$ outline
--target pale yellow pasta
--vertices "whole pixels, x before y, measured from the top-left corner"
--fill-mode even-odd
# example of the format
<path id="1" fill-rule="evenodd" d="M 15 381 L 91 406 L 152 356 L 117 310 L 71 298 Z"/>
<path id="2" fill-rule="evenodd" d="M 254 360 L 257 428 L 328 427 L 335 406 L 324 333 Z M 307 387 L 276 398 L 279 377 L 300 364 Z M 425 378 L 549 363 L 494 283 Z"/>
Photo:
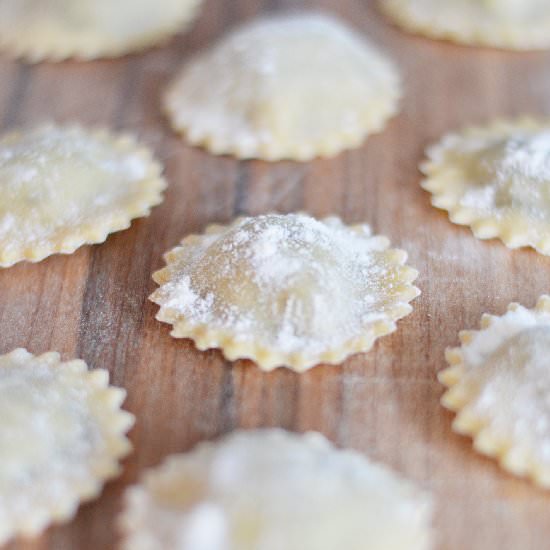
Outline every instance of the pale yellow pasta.
<path id="1" fill-rule="evenodd" d="M 31 62 L 46 60 L 59 61 L 72 57 L 85 60 L 103 57 L 114 57 L 153 46 L 186 27 L 194 17 L 202 0 L 0 0 L 0 49 Z"/>
<path id="2" fill-rule="evenodd" d="M 142 147 L 129 135 L 116 136 L 104 131 L 90 131 L 77 127 L 44 126 L 30 131 L 17 131 L 0 137 L 0 185 L 4 199 L 0 203 L 0 266 L 6 267 L 23 260 L 38 261 L 54 253 L 71 253 L 84 244 L 103 242 L 110 233 L 128 228 L 132 219 L 148 215 L 152 206 L 160 204 L 166 183 L 161 175 L 162 168 L 147 149 Z"/>
<path id="3" fill-rule="evenodd" d="M 318 220 L 304 214 L 272 215 L 236 219 L 230 226 L 211 226 L 204 235 L 186 237 L 180 245 L 166 254 L 167 267 L 153 275 L 160 287 L 150 298 L 161 306 L 157 318 L 173 325 L 172 336 L 179 338 L 192 338 L 199 349 L 220 348 L 228 359 L 250 358 L 265 370 L 285 365 L 301 372 L 321 362 L 338 363 L 353 353 L 369 351 L 376 339 L 395 330 L 395 322 L 412 311 L 409 303 L 420 291 L 411 284 L 418 272 L 404 264 L 408 255 L 403 251 L 390 249 L 388 238 L 372 235 L 368 225 L 346 226 L 337 218 Z"/>
<path id="4" fill-rule="evenodd" d="M 210 49 L 192 58 L 171 85 L 165 98 L 165 107 L 174 128 L 194 144 L 203 146 L 214 154 L 229 154 L 244 158 L 309 160 L 314 157 L 332 156 L 343 150 L 359 145 L 367 135 L 381 129 L 396 111 L 401 88 L 398 73 L 392 62 L 362 37 L 331 17 L 317 14 L 272 16 L 245 24 L 228 35 Z"/>
<path id="5" fill-rule="evenodd" d="M 238 431 L 216 442 L 199 444 L 191 453 L 170 456 L 162 465 L 145 473 L 140 483 L 127 491 L 125 507 L 120 520 L 123 536 L 122 549 L 127 550 L 194 550 L 205 548 L 220 550 L 253 549 L 258 550 L 333 550 L 340 547 L 349 550 L 427 550 L 432 547 L 431 500 L 429 496 L 381 465 L 374 464 L 356 451 L 335 449 L 320 433 L 293 434 L 279 430 Z"/>
<path id="6" fill-rule="evenodd" d="M 550 4 L 545 0 L 379 0 L 380 7 L 399 25 L 408 30 L 434 38 L 445 39 L 468 45 L 477 45 L 516 50 L 534 50 L 550 48 Z"/>
<path id="7" fill-rule="evenodd" d="M 426 177 L 422 184 L 424 188 L 432 193 L 432 205 L 449 211 L 449 217 L 454 223 L 470 226 L 475 236 L 482 239 L 499 238 L 510 248 L 529 246 L 544 254 L 550 254 L 550 122 L 524 118 L 516 120 L 498 120 L 486 126 L 472 127 L 446 136 L 426 151 L 428 159 L 420 166 Z"/>
<path id="8" fill-rule="evenodd" d="M 449 388 L 441 400 L 444 406 L 458 413 L 452 425 L 455 431 L 472 437 L 476 450 L 497 460 L 504 469 L 518 476 L 527 477 L 535 484 L 550 489 L 550 372 L 548 368 L 548 359 L 550 355 L 550 297 L 542 295 L 534 309 L 528 309 L 518 304 L 511 304 L 503 316 L 483 315 L 481 322 L 481 331 L 464 331 L 460 333 L 461 347 L 447 349 L 446 356 L 450 367 L 440 373 L 440 381 Z"/>
<path id="9" fill-rule="evenodd" d="M 0 356 L 0 484 L 0 545 L 17 536 L 36 536 L 52 523 L 65 522 L 73 517 L 80 503 L 97 497 L 106 481 L 119 473 L 119 460 L 130 452 L 131 446 L 125 434 L 133 423 L 134 417 L 120 408 L 125 396 L 124 390 L 108 386 L 108 371 L 98 369 L 89 371 L 85 363 L 79 360 L 61 362 L 58 352 L 35 356 L 23 349 L 17 349 L 8 354 Z"/>

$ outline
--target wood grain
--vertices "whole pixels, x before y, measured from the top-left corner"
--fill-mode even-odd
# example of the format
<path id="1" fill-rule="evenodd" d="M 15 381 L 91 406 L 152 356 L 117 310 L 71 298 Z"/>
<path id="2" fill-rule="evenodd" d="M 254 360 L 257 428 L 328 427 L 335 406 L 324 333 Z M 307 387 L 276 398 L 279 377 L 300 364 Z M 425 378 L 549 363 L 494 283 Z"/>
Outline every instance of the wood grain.
<path id="1" fill-rule="evenodd" d="M 52 257 L 36 265 L 24 264 L 0 271 L 0 354 L 22 345 L 35 353 L 58 349 L 66 359 L 79 356 L 93 366 L 109 368 L 114 383 L 128 389 L 127 408 L 138 416 L 131 438 L 136 448 L 121 479 L 108 485 L 100 500 L 82 507 L 76 519 L 67 526 L 51 528 L 39 541 L 9 545 L 10 550 L 114 549 L 116 543 L 113 517 L 119 509 L 121 492 L 146 467 L 158 464 L 166 454 L 190 449 L 197 442 L 239 427 L 280 426 L 293 430 L 320 430 L 339 445 L 354 447 L 387 464 L 433 492 L 437 500 L 436 525 L 439 549 L 539 550 L 550 547 L 549 495 L 502 472 L 494 463 L 473 453 L 470 441 L 451 432 L 451 415 L 438 404 L 442 391 L 435 374 L 444 366 L 443 348 L 457 343 L 457 330 L 476 327 L 482 312 L 502 313 L 511 300 L 532 307 L 539 294 L 550 291 L 550 259 L 528 250 L 510 251 L 498 242 L 478 242 L 467 229 L 451 225 L 444 214 L 430 207 L 428 195 L 420 189 L 417 168 L 425 145 L 459 125 L 481 122 L 498 115 L 550 114 L 550 55 L 510 53 L 454 46 L 410 36 L 392 27 L 377 12 L 372 2 L 357 0 L 208 0 L 195 29 L 160 49 L 114 61 L 50 64 L 29 67 L 0 57 L 0 120 L 2 129 L 52 119 L 134 130 L 163 159 L 170 184 L 163 206 L 100 246 L 86 247 L 69 256 Z M 265 375 L 246 361 L 228 364 L 216 350 L 200 354 L 189 342 L 172 340 L 168 327 L 153 319 L 157 308 L 146 299 L 154 287 L 150 274 L 162 266 L 161 254 L 190 232 L 200 232 L 209 222 L 228 222 L 236 215 L 301 209 L 319 216 L 336 213 L 349 222 L 366 222 L 410 253 L 410 264 L 419 268 L 422 296 L 414 302 L 415 312 L 400 323 L 398 332 L 381 340 L 370 354 L 352 357 L 340 367 L 320 366 L 301 376 L 282 369 Z M 407 87 L 402 110 L 381 135 L 370 138 L 363 147 L 335 158 L 306 164 L 246 162 L 212 156 L 186 145 L 170 131 L 159 110 L 159 95 L 177 67 L 195 52 L 203 48 L 236 23 L 261 13 L 295 6 L 324 8 L 338 15 L 385 47 L 399 61 Z"/>

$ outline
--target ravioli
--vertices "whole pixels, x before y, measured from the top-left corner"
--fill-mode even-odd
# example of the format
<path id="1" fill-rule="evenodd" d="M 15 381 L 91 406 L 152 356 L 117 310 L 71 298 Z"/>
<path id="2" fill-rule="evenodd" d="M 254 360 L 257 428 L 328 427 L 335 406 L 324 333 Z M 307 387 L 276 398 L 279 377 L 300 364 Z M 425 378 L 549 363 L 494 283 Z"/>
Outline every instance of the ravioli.
<path id="1" fill-rule="evenodd" d="M 52 523 L 65 522 L 73 517 L 80 503 L 98 496 L 105 481 L 119 474 L 119 460 L 130 452 L 131 446 L 125 434 L 133 424 L 134 416 L 120 409 L 126 391 L 108 385 L 108 372 L 100 369 L 88 370 L 86 364 L 79 360 L 61 362 L 58 353 L 51 352 L 35 356 L 23 349 L 17 349 L 8 354 L 0 356 L 0 484 L 0 545 L 17 536 L 36 536 Z"/>
<path id="2" fill-rule="evenodd" d="M 379 0 L 380 8 L 399 25 L 407 30 L 438 39 L 444 39 L 468 45 L 477 45 L 514 50 L 540 50 L 550 48 L 550 4 L 545 0 Z"/>
<path id="3" fill-rule="evenodd" d="M 114 136 L 103 130 L 89 131 L 79 127 L 64 127 L 49 125 L 26 131 L 16 131 L 0 138 L 0 186 L 4 199 L 0 204 L 0 267 L 7 267 L 23 260 L 37 262 L 54 253 L 72 253 L 82 245 L 103 242 L 110 233 L 128 228 L 132 219 L 148 215 L 152 206 L 160 204 L 166 183 L 161 174 L 162 168 L 149 151 L 138 144 L 133 137 L 126 135 Z"/>
<path id="4" fill-rule="evenodd" d="M 161 466 L 145 472 L 140 483 L 126 491 L 126 505 L 119 522 L 124 533 L 123 550 L 193 550 L 197 548 L 274 550 L 333 550 L 340 547 L 349 550 L 427 550 L 432 547 L 431 500 L 429 496 L 382 466 L 374 464 L 356 451 L 335 449 L 319 432 L 299 435 L 274 429 L 259 431 L 239 431 L 213 443 L 202 443 L 189 453 L 169 456 Z"/>
<path id="5" fill-rule="evenodd" d="M 106 57 L 116 57 L 155 45 L 184 28 L 193 20 L 202 0 L 76 0 L 0 0 L 0 49 L 31 62 L 47 61 L 60 61 L 72 57 L 85 60 Z"/>
<path id="6" fill-rule="evenodd" d="M 321 362 L 338 363 L 353 353 L 369 351 L 376 339 L 395 330 L 395 322 L 411 312 L 410 301 L 420 293 L 411 283 L 417 276 L 417 271 L 405 265 L 407 253 L 390 248 L 388 238 L 373 235 L 368 225 L 346 226 L 336 217 L 317 220 L 305 214 L 269 215 L 236 219 L 230 226 L 210 226 L 204 235 L 189 236 L 177 247 L 166 254 L 167 267 L 155 273 L 153 278 L 161 286 L 150 298 L 161 306 L 156 319 L 173 324 L 172 337 L 193 339 L 199 349 L 220 348 L 228 359 L 250 358 L 266 371 L 284 365 L 301 372 Z"/>
<path id="7" fill-rule="evenodd" d="M 548 369 L 548 359 L 550 351 L 550 297 L 542 295 L 534 309 L 528 309 L 518 304 L 512 303 L 503 316 L 483 315 L 480 331 L 463 331 L 460 335 L 462 346 L 448 349 L 446 355 L 450 366 L 440 373 L 440 380 L 448 389 L 442 399 L 443 405 L 457 413 L 452 429 L 462 434 L 472 436 L 476 450 L 497 460 L 504 469 L 518 476 L 528 478 L 535 484 L 546 489 L 550 488 L 550 377 Z"/>
<path id="8" fill-rule="evenodd" d="M 420 166 L 426 177 L 422 184 L 425 189 L 431 192 L 433 205 L 448 211 L 452 222 L 464 225 L 469 225 L 476 236 L 482 239 L 499 238 L 510 248 L 529 246 L 546 255 L 550 254 L 550 126 L 547 122 L 527 118 L 515 120 L 498 120 L 486 126 L 468 128 L 458 133 L 450 134 L 427 150 L 428 160 Z"/>
<path id="9" fill-rule="evenodd" d="M 362 37 L 331 17 L 319 14 L 275 16 L 247 23 L 231 33 L 210 49 L 192 58 L 171 85 L 165 97 L 165 107 L 174 129 L 184 135 L 190 143 L 203 146 L 213 154 L 228 154 L 243 158 L 308 160 L 315 157 L 333 156 L 343 150 L 358 146 L 368 134 L 381 130 L 387 121 L 396 111 L 401 92 L 399 75 L 393 63 Z"/>

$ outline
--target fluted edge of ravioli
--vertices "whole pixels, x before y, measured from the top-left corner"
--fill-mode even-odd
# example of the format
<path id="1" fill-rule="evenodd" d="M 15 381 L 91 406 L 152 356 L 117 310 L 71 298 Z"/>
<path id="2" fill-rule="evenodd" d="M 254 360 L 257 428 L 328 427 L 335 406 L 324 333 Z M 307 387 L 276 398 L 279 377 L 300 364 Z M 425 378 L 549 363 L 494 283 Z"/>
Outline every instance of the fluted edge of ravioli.
<path id="1" fill-rule="evenodd" d="M 109 372 L 104 369 L 89 370 L 87 364 L 79 359 L 62 362 L 58 352 L 49 352 L 34 356 L 22 347 L 0 357 L 0 360 L 12 360 L 16 362 L 35 361 L 43 362 L 53 369 L 63 369 L 68 373 L 85 381 L 91 390 L 89 399 L 102 410 L 101 416 L 92 417 L 104 438 L 105 452 L 101 459 L 89 464 L 88 478 L 76 480 L 72 478 L 70 486 L 57 484 L 48 499 L 48 479 L 40 479 L 35 482 L 43 485 L 44 497 L 39 504 L 33 501 L 28 509 L 22 511 L 21 516 L 13 523 L 2 523 L 2 510 L 0 507 L 0 546 L 15 537 L 29 538 L 37 536 L 52 524 L 64 523 L 74 517 L 81 503 L 92 500 L 99 496 L 106 482 L 120 475 L 121 471 L 120 461 L 132 452 L 132 446 L 126 434 L 135 423 L 134 415 L 120 408 L 126 397 L 126 390 L 109 385 Z M 0 372 L 3 367 L 0 363 Z"/>
<path id="2" fill-rule="evenodd" d="M 130 133 L 115 134 L 104 128 L 86 129 L 78 125 L 61 125 L 47 124 L 27 130 L 16 130 L 0 136 L 0 142 L 30 133 L 58 129 L 69 132 L 80 132 L 109 146 L 115 151 L 135 154 L 143 161 L 146 173 L 140 182 L 140 195 L 125 206 L 125 211 L 107 216 L 100 223 L 91 221 L 84 224 L 77 224 L 58 233 L 55 238 L 45 239 L 38 245 L 31 244 L 14 249 L 10 242 L 0 238 L 0 268 L 10 267 L 17 263 L 24 261 L 36 263 L 54 254 L 71 254 L 83 245 L 103 243 L 110 234 L 127 229 L 131 226 L 132 220 L 149 215 L 153 207 L 163 203 L 163 193 L 168 184 L 163 176 L 163 167 L 155 158 L 150 150 L 144 146 Z"/>
<path id="3" fill-rule="evenodd" d="M 433 500 L 430 494 L 384 465 L 373 461 L 356 450 L 337 448 L 319 432 L 292 433 L 279 428 L 239 430 L 212 442 L 201 442 L 189 452 L 168 456 L 159 466 L 145 471 L 138 483 L 128 488 L 124 495 L 124 507 L 116 521 L 122 537 L 121 550 L 161 550 L 174 535 L 184 538 L 189 548 L 194 548 L 193 540 L 203 540 L 202 528 L 210 530 L 221 547 L 229 548 L 236 531 L 230 530 L 222 534 L 216 529 L 220 524 L 215 520 L 223 517 L 230 524 L 232 502 L 227 495 L 216 502 L 216 488 L 223 495 L 233 470 L 238 469 L 237 477 L 250 471 L 250 484 L 254 484 L 264 501 L 269 497 L 272 511 L 274 505 L 284 506 L 285 498 L 292 499 L 292 484 L 297 483 L 299 496 L 303 482 L 296 474 L 310 462 L 318 477 L 316 486 L 322 488 L 325 481 L 330 489 L 338 482 L 351 485 L 350 498 L 362 497 L 363 507 L 358 502 L 356 521 L 360 521 L 370 537 L 368 543 L 381 548 L 388 544 L 392 549 L 427 550 L 433 548 L 434 530 L 432 526 Z M 334 526 L 328 526 L 330 540 L 350 539 L 355 531 L 340 532 L 337 519 Z M 280 473 L 276 475 L 277 465 L 271 467 L 263 465 L 261 458 L 255 463 L 256 453 L 271 453 L 274 463 L 281 457 Z M 304 511 L 310 515 L 311 523 L 306 520 L 307 527 L 314 529 L 317 536 L 326 526 L 323 522 L 315 524 L 315 514 L 306 503 Z M 304 535 L 290 534 L 283 529 L 276 542 L 283 543 L 292 537 L 292 549 Z M 250 517 L 249 536 L 253 539 L 266 520 L 269 526 L 269 514 L 258 524 Z M 372 521 L 380 521 L 383 529 L 369 528 Z M 232 497 L 239 511 L 238 488 Z M 275 479 L 279 494 L 269 490 Z M 356 539 L 358 547 L 366 543 L 360 535 Z M 241 530 L 237 530 L 237 537 L 246 536 L 241 522 Z M 197 522 L 196 513 L 203 511 L 202 521 Z M 330 499 L 323 512 L 330 513 Z M 376 509 L 379 513 L 369 514 L 365 509 Z M 291 534 L 295 526 L 284 524 Z M 306 545 L 309 549 L 313 542 L 307 539 Z M 266 486 L 262 487 L 262 475 L 266 480 Z M 284 467 L 290 462 L 294 470 Z M 281 522 L 281 518 L 276 516 L 274 522 Z M 382 511 L 376 505 L 379 498 Z M 245 455 L 238 462 L 239 453 Z M 318 497 L 323 501 L 322 489 Z M 168 523 L 162 521 L 165 513 Z M 206 464 L 204 471 L 197 469 Z"/>
<path id="4" fill-rule="evenodd" d="M 444 40 L 467 46 L 477 46 L 520 51 L 533 51 L 550 49 L 550 10 L 547 18 L 536 29 L 531 25 L 521 25 L 517 23 L 506 23 L 497 19 L 478 17 L 466 17 L 466 21 L 459 21 L 456 13 L 445 13 L 445 6 L 438 10 L 439 5 L 429 9 L 424 9 L 421 16 L 413 7 L 414 0 L 378 0 L 379 7 L 393 22 L 404 30 L 438 40 Z"/>
<path id="5" fill-rule="evenodd" d="M 515 302 L 508 304 L 506 315 L 500 316 L 485 314 L 481 317 L 480 330 L 463 330 L 459 332 L 460 347 L 450 347 L 445 350 L 445 358 L 449 366 L 438 373 L 438 380 L 447 388 L 441 399 L 442 406 L 456 414 L 451 427 L 456 433 L 471 437 L 476 451 L 497 461 L 501 468 L 517 477 L 526 478 L 536 485 L 544 489 L 550 489 L 550 461 L 543 463 L 516 441 L 505 437 L 490 425 L 490 419 L 483 417 L 472 408 L 479 397 L 471 392 L 465 382 L 468 372 L 473 368 L 483 368 L 483 366 L 472 367 L 465 358 L 474 341 L 483 343 L 487 335 L 493 334 L 504 343 L 507 337 L 506 317 L 517 314 L 530 316 L 532 323 L 526 328 L 539 327 L 538 317 L 546 317 L 547 322 L 543 326 L 550 327 L 550 295 L 541 295 L 533 309 L 528 309 Z"/>
<path id="6" fill-rule="evenodd" d="M 131 53 L 138 53 L 168 41 L 173 35 L 186 30 L 197 16 L 204 0 L 189 0 L 185 6 L 182 2 L 181 13 L 172 19 L 169 25 L 164 25 L 155 32 L 146 33 L 142 37 L 125 42 L 110 41 L 99 35 L 95 41 L 80 44 L 72 43 L 70 37 L 63 39 L 58 33 L 55 38 L 36 32 L 27 32 L 25 26 L 14 24 L 7 32 L 4 28 L 0 35 L 0 50 L 11 57 L 32 64 L 43 62 L 60 62 L 72 59 L 79 61 L 90 61 L 103 58 L 107 59 L 121 57 Z M 160 4 L 158 9 L 163 9 Z"/>
<path id="7" fill-rule="evenodd" d="M 434 207 L 448 212 L 450 221 L 458 225 L 469 226 L 476 238 L 484 240 L 498 238 L 509 248 L 531 247 L 543 255 L 550 255 L 550 221 L 546 223 L 531 223 L 528 217 L 523 215 L 507 216 L 498 218 L 493 215 L 478 215 L 474 208 L 461 205 L 457 190 L 463 186 L 464 181 L 457 172 L 456 165 L 446 160 L 447 155 L 456 150 L 457 145 L 465 143 L 470 139 L 487 139 L 512 137 L 515 133 L 523 131 L 550 130 L 550 120 L 540 120 L 526 116 L 515 119 L 496 119 L 484 126 L 470 126 L 456 132 L 448 133 L 436 143 L 429 146 L 426 150 L 427 159 L 420 164 L 420 170 L 425 177 L 421 182 L 421 187 L 432 194 L 431 203 Z M 545 236 L 534 236 L 534 231 L 543 232 Z"/>
<path id="8" fill-rule="evenodd" d="M 156 317 L 159 321 L 173 325 L 171 337 L 191 339 L 199 350 L 219 349 L 228 360 L 250 359 L 265 371 L 270 371 L 278 367 L 287 367 L 298 372 L 303 372 L 321 363 L 337 365 L 353 354 L 369 352 L 378 338 L 394 332 L 397 328 L 396 322 L 411 313 L 413 309 L 409 302 L 420 295 L 420 290 L 412 284 L 418 276 L 418 271 L 406 264 L 408 256 L 404 250 L 390 248 L 390 242 L 386 237 L 371 234 L 369 225 L 361 224 L 346 227 L 338 217 L 332 216 L 318 220 L 323 223 L 336 220 L 343 227 L 377 245 L 387 261 L 396 271 L 396 278 L 392 306 L 377 319 L 365 322 L 362 326 L 361 335 L 350 339 L 338 346 L 319 353 L 297 352 L 283 352 L 275 346 L 269 347 L 258 342 L 244 342 L 236 337 L 237 333 L 227 329 L 218 329 L 207 323 L 196 323 L 176 310 L 166 306 L 162 293 L 162 287 L 174 279 L 173 266 L 194 249 L 201 249 L 203 236 L 221 235 L 238 226 L 242 221 L 254 218 L 242 217 L 237 218 L 229 225 L 213 224 L 207 227 L 203 234 L 195 234 L 185 237 L 178 246 L 163 255 L 167 266 L 153 273 L 153 279 L 160 287 L 148 297 L 160 307 Z"/>
<path id="9" fill-rule="evenodd" d="M 298 146 L 288 148 L 265 145 L 252 151 L 249 147 L 241 145 L 238 141 L 222 140 L 215 133 L 203 132 L 192 124 L 180 117 L 177 106 L 177 101 L 169 91 L 165 96 L 163 110 L 173 130 L 184 137 L 193 146 L 199 147 L 215 155 L 227 155 L 243 160 L 257 159 L 274 162 L 284 160 L 305 162 L 320 158 L 330 159 L 345 151 L 359 148 L 368 137 L 383 131 L 387 122 L 398 113 L 400 101 L 402 94 L 397 81 L 395 90 L 388 88 L 385 100 L 374 108 L 365 119 L 364 128 L 359 132 L 352 135 L 338 134 L 332 135 L 325 140 L 312 144 L 304 143 Z"/>

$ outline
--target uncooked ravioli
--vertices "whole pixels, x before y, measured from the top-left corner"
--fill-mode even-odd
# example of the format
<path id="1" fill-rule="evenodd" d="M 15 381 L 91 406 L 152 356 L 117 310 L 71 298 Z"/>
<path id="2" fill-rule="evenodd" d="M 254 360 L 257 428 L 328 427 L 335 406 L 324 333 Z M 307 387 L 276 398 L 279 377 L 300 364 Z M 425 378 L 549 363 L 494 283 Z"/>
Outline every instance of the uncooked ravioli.
<path id="1" fill-rule="evenodd" d="M 123 550 L 195 550 L 199 549 L 234 550 L 334 550 L 338 548 L 349 550 L 427 550 L 432 547 L 431 518 L 431 499 L 413 485 L 355 451 L 335 449 L 320 433 L 293 434 L 279 430 L 236 432 L 217 442 L 200 444 L 190 453 L 171 456 L 160 466 L 145 473 L 140 484 L 129 489 L 120 522 L 124 535 Z"/>
<path id="2" fill-rule="evenodd" d="M 394 21 L 405 29 L 435 38 L 445 39 L 469 45 L 480 45 L 513 50 L 533 50 L 550 48 L 550 3 L 546 0 L 379 0 L 380 6 Z"/>
<path id="3" fill-rule="evenodd" d="M 246 24 L 231 33 L 210 49 L 197 55 L 188 62 L 170 87 L 165 99 L 165 105 L 173 126 L 193 144 L 202 145 L 215 154 L 230 154 L 243 158 L 307 160 L 317 156 L 331 156 L 345 149 L 359 145 L 368 134 L 379 130 L 396 111 L 400 90 L 399 76 L 393 63 L 362 36 L 331 17 L 317 14 L 279 16 L 257 20 Z"/>
<path id="4" fill-rule="evenodd" d="M 395 330 L 395 322 L 411 312 L 410 301 L 420 293 L 411 283 L 417 276 L 417 271 L 405 265 L 407 254 L 403 250 L 390 249 L 387 237 L 373 236 L 368 225 L 346 226 L 336 217 L 319 220 L 304 214 L 272 214 L 238 219 L 228 226 L 210 226 L 203 235 L 190 235 L 177 247 L 166 254 L 167 267 L 153 275 L 160 287 L 150 298 L 161 306 L 157 318 L 173 325 L 172 336 L 179 338 L 192 338 L 199 349 L 220 348 L 228 359 L 250 358 L 266 371 L 284 365 L 301 372 L 321 362 L 338 363 L 353 353 L 369 351 L 376 339 Z"/>
<path id="5" fill-rule="evenodd" d="M 119 460 L 130 452 L 131 446 L 125 434 L 133 423 L 133 416 L 119 408 L 125 396 L 125 390 L 108 386 L 109 372 L 99 369 L 89 371 L 85 363 L 79 360 L 61 362 L 59 354 L 51 352 L 36 356 L 22 349 L 17 349 L 8 354 L 0 356 L 0 484 L 0 546 L 15 536 L 38 536 L 49 524 L 69 520 L 75 514 L 80 502 L 97 497 L 105 481 L 119 474 Z"/>
<path id="6" fill-rule="evenodd" d="M 550 122 L 544 120 L 521 119 L 517 120 L 498 120 L 485 126 L 473 127 L 446 136 L 426 150 L 428 159 L 420 166 L 426 177 L 422 184 L 424 188 L 432 193 L 432 202 L 436 207 L 445 209 L 454 223 L 469 225 L 476 236 L 483 239 L 498 237 L 510 248 L 529 246 L 546 255 L 550 254 Z"/>
<path id="7" fill-rule="evenodd" d="M 6 267 L 23 260 L 38 261 L 54 253 L 71 253 L 83 244 L 103 242 L 109 233 L 130 227 L 131 219 L 148 215 L 152 206 L 159 204 L 166 184 L 161 175 L 162 170 L 149 151 L 139 145 L 130 135 L 112 135 L 105 131 L 89 131 L 79 127 L 44 126 L 30 131 L 16 131 L 0 137 L 0 188 L 3 199 L 0 203 L 0 266 Z"/>
<path id="8" fill-rule="evenodd" d="M 542 296 L 533 310 L 514 303 L 509 306 L 507 312 L 503 316 L 483 315 L 480 331 L 464 331 L 460 333 L 461 347 L 448 349 L 446 354 L 450 367 L 440 373 L 440 379 L 448 388 L 442 399 L 444 405 L 457 413 L 453 426 L 455 431 L 472 437 L 476 450 L 497 459 L 502 467 L 513 474 L 530 478 L 537 485 L 550 490 L 550 372 L 548 366 L 548 359 L 550 355 L 550 296 Z"/>
<path id="9" fill-rule="evenodd" d="M 53 60 L 57 61 L 72 57 L 87 59 L 118 56 L 154 45 L 182 29 L 193 19 L 202 0 L 0 0 L 0 49 L 29 61 Z"/>

